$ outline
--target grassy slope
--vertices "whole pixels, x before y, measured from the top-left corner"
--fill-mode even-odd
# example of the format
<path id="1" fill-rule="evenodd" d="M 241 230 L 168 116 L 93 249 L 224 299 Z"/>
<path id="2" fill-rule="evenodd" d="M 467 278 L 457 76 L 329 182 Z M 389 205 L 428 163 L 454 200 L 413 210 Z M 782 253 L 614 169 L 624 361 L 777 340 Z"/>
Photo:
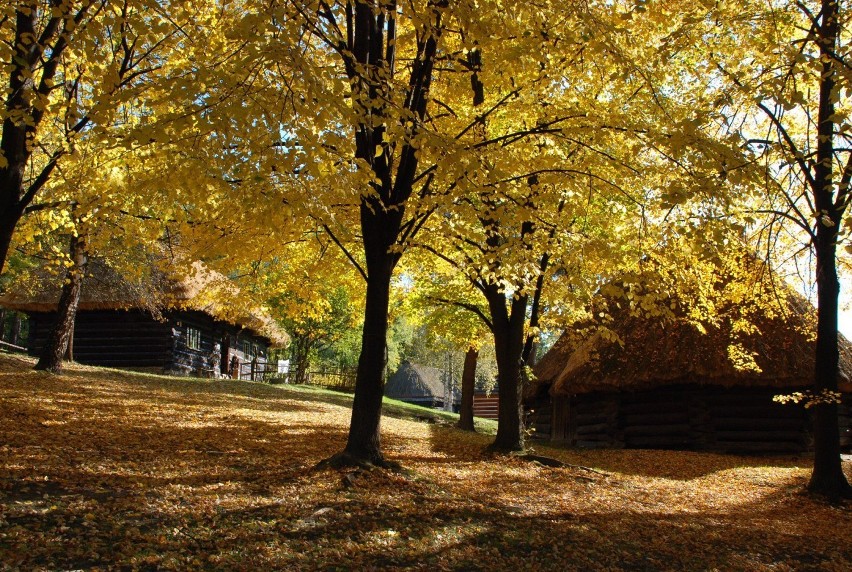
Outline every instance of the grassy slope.
<path id="1" fill-rule="evenodd" d="M 397 403 L 387 404 L 382 437 L 386 454 L 411 470 L 406 476 L 382 472 L 345 474 L 311 469 L 318 461 L 343 448 L 349 416 L 347 396 L 322 390 L 224 381 L 200 381 L 78 367 L 59 377 L 31 371 L 28 360 L 0 355 L 0 569 L 271 570 L 453 569 L 527 570 L 847 570 L 852 568 L 852 550 L 845 538 L 852 525 L 850 506 L 832 507 L 811 500 L 800 492 L 807 478 L 809 460 L 792 458 L 748 458 L 682 452 L 538 450 L 575 466 L 556 470 L 510 458 L 490 458 L 482 454 L 491 437 L 458 432 L 441 414 Z M 441 422 L 418 422 L 423 415 L 439 415 Z"/>

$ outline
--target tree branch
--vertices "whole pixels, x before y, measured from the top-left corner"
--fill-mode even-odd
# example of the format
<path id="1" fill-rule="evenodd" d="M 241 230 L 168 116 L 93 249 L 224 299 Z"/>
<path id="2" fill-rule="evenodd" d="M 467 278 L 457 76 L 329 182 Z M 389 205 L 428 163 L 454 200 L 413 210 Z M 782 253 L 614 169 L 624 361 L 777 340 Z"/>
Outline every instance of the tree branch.
<path id="1" fill-rule="evenodd" d="M 341 249 L 344 254 L 360 274 L 365 281 L 367 281 L 367 276 L 366 272 L 353 256 L 347 248 L 342 244 L 331 230 L 328 225 L 324 224 L 322 226 L 323 229 L 337 246 Z"/>
<path id="2" fill-rule="evenodd" d="M 493 331 L 493 323 L 483 311 L 473 304 L 436 297 L 430 296 L 427 298 L 435 302 L 464 309 L 473 313 L 483 321 L 489 329 L 491 331 Z"/>

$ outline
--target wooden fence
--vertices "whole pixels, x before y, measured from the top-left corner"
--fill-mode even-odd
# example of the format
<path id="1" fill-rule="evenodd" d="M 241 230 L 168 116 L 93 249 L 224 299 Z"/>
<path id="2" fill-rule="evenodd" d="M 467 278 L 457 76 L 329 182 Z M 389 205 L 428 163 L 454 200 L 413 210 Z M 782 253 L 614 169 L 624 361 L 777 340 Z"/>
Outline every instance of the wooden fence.
<path id="1" fill-rule="evenodd" d="M 278 377 L 287 375 L 285 374 L 279 374 L 277 368 L 277 363 L 269 362 L 246 362 L 239 365 L 239 380 L 245 380 L 267 382 L 273 382 Z"/>
<path id="2" fill-rule="evenodd" d="M 28 350 L 26 347 L 20 346 L 0 339 L 0 351 L 10 353 L 19 353 L 26 354 Z"/>
<path id="3" fill-rule="evenodd" d="M 247 362 L 240 365 L 239 379 L 244 380 L 272 383 L 295 383 L 302 378 L 295 370 L 287 373 L 278 373 L 277 363 L 271 362 L 265 363 L 261 362 L 255 363 Z M 355 384 L 355 372 L 331 372 L 313 371 L 304 376 L 304 383 L 307 384 L 350 393 L 354 392 Z"/>
<path id="4" fill-rule="evenodd" d="M 354 393 L 356 373 L 346 372 L 309 372 L 307 376 L 307 384 L 313 385 L 344 392 Z"/>

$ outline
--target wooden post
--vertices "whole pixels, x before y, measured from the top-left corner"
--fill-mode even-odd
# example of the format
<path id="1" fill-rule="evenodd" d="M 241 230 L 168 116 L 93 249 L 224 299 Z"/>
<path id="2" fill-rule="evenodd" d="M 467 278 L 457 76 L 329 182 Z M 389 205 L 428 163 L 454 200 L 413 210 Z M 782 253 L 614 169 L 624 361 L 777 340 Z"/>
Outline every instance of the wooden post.
<path id="1" fill-rule="evenodd" d="M 20 337 L 22 325 L 22 320 L 20 312 L 15 312 L 13 320 L 11 336 L 11 340 L 10 340 L 12 344 L 18 346 L 22 345 L 20 342 Z M 5 330 L 5 321 L 4 323 L 4 332 Z"/>

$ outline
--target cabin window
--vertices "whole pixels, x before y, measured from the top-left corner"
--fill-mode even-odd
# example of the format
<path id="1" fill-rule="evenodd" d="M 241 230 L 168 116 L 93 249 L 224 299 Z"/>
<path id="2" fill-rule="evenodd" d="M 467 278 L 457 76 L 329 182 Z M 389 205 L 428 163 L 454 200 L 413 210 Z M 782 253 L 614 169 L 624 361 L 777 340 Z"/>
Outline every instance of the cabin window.
<path id="1" fill-rule="evenodd" d="M 242 343 L 242 349 L 243 353 L 246 358 L 249 358 L 252 352 L 250 351 L 252 350 L 251 343 L 250 341 L 244 340 Z"/>
<path id="2" fill-rule="evenodd" d="M 189 349 L 197 350 L 201 350 L 201 331 L 192 327 L 188 327 L 186 334 L 186 344 Z"/>

